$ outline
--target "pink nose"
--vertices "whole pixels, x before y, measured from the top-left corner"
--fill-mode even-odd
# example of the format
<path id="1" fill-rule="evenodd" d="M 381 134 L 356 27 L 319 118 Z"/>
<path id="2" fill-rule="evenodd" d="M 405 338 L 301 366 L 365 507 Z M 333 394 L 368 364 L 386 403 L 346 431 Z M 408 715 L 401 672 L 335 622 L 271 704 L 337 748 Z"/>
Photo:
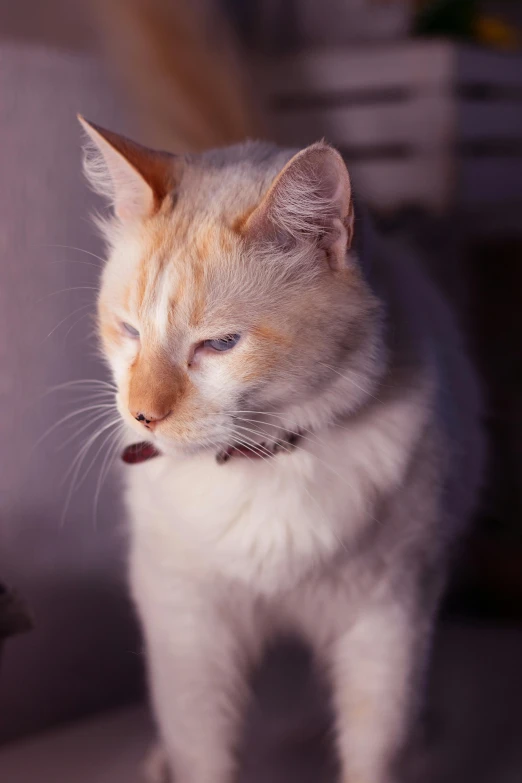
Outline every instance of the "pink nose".
<path id="1" fill-rule="evenodd" d="M 133 416 L 138 422 L 143 423 L 144 427 L 152 431 L 158 423 L 164 420 L 168 416 L 170 412 L 163 415 L 155 415 L 151 413 L 135 412 L 134 411 Z"/>

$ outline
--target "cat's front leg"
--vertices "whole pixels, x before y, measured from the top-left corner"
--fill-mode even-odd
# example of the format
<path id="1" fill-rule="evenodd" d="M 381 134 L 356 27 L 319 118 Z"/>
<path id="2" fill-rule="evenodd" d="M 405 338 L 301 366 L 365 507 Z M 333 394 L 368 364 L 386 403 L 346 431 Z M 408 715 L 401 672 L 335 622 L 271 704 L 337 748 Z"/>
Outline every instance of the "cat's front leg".
<path id="1" fill-rule="evenodd" d="M 331 666 L 337 727 L 337 742 L 342 768 L 342 783 L 398 783 L 397 766 L 410 738 L 415 715 L 422 696 L 422 687 L 430 633 L 431 620 L 390 600 L 365 607 L 352 627 L 340 636 L 331 649 Z"/>
<path id="2" fill-rule="evenodd" d="M 173 783 L 234 783 L 236 771 L 236 758 L 247 691 L 247 666 L 251 658 L 251 639 L 245 640 L 245 628 L 234 614 L 234 605 L 224 606 L 222 602 L 218 605 L 211 594 L 192 601 L 186 590 L 183 605 L 166 604 L 146 613 L 144 620 L 150 682 L 155 713 Z"/>

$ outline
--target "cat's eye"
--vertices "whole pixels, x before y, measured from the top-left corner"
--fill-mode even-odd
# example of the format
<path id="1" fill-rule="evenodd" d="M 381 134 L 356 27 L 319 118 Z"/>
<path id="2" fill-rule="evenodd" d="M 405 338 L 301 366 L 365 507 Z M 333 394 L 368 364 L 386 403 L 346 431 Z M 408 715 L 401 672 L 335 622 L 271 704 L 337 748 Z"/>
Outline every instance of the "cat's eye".
<path id="1" fill-rule="evenodd" d="M 240 339 L 240 334 L 230 334 L 221 338 L 205 340 L 203 344 L 205 348 L 206 347 L 214 349 L 213 350 L 221 352 L 229 350 L 235 346 Z"/>
<path id="2" fill-rule="evenodd" d="M 126 333 L 126 334 L 134 339 L 138 339 L 140 336 L 140 334 L 138 330 L 130 324 L 125 322 L 121 322 L 123 323 L 121 324 L 122 328 Z"/>

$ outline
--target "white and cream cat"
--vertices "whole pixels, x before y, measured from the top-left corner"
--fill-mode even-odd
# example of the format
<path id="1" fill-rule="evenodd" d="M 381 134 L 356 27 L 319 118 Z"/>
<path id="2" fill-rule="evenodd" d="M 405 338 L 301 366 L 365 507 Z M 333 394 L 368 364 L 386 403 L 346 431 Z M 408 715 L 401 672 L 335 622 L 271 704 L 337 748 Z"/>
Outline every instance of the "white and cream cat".
<path id="1" fill-rule="evenodd" d="M 131 526 L 130 579 L 146 642 L 152 698 L 163 749 L 176 783 L 234 783 L 237 772 L 237 749 L 248 691 L 248 675 L 272 637 L 288 630 L 302 635 L 331 679 L 343 783 L 393 783 L 422 695 L 430 636 L 452 545 L 475 503 L 482 463 L 478 393 L 447 306 L 416 265 L 382 243 L 353 199 L 348 172 L 339 153 L 322 142 L 297 152 L 254 142 L 183 158 L 151 151 L 83 120 L 90 142 L 85 169 L 94 189 L 110 197 L 115 212 L 103 227 L 109 248 L 99 299 L 99 326 L 103 348 L 118 388 L 117 406 L 134 439 L 152 444 L 135 452 L 157 456 L 127 469 L 127 503 Z"/>

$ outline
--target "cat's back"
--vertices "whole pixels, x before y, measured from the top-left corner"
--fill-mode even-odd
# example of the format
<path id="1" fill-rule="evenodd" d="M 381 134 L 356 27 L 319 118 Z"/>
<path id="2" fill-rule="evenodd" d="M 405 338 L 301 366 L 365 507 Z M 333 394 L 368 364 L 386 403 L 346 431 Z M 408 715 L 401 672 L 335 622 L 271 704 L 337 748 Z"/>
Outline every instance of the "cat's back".
<path id="1" fill-rule="evenodd" d="M 453 516 L 463 523 L 476 502 L 485 460 L 485 447 L 482 420 L 483 399 L 479 378 L 471 360 L 463 331 L 457 317 L 444 293 L 432 279 L 421 256 L 405 244 L 376 237 L 375 242 L 374 268 L 373 273 L 376 287 L 386 300 L 390 348 L 398 365 L 429 366 L 432 370 L 431 416 L 430 421 L 432 436 L 426 440 L 425 448 L 433 448 L 431 440 L 436 439 L 440 457 L 444 464 L 445 486 L 444 501 Z"/>

